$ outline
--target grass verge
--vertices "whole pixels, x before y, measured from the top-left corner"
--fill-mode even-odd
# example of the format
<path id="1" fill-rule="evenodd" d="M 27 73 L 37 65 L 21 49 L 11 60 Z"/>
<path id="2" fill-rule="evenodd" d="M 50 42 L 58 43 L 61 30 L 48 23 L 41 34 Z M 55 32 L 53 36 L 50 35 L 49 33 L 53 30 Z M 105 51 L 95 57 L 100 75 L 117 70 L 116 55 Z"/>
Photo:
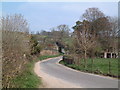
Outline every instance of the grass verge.
<path id="1" fill-rule="evenodd" d="M 57 55 L 48 55 L 40 56 L 39 59 L 40 61 L 45 59 L 57 57 L 62 55 L 63 54 L 59 54 Z"/>
<path id="2" fill-rule="evenodd" d="M 62 60 L 61 62 L 60 60 L 60 63 L 68 67 L 81 71 L 85 72 L 98 74 L 101 75 L 109 76 L 117 78 L 119 78 L 118 71 L 118 59 L 114 59 L 108 58 L 107 59 L 101 58 L 96 58 L 95 60 L 94 58 L 94 62 L 92 59 L 87 59 L 87 64 L 85 69 L 84 64 L 84 60 L 80 60 L 79 62 L 81 62 L 77 65 L 73 64 L 69 64 Z M 110 64 L 110 68 L 109 66 Z"/>
<path id="3" fill-rule="evenodd" d="M 61 54 L 57 55 L 53 55 L 45 56 L 41 56 L 36 60 L 30 61 L 26 66 L 25 70 L 19 75 L 14 79 L 12 81 L 14 84 L 16 88 L 38 88 L 40 84 L 41 86 L 42 83 L 40 77 L 37 76 L 34 72 L 34 65 L 36 61 L 37 63 L 37 61 L 46 59 L 60 56 Z"/>
<path id="4" fill-rule="evenodd" d="M 13 78 L 13 83 L 15 83 L 15 87 L 20 88 L 37 88 L 41 83 L 41 79 L 35 74 L 33 68 L 34 70 L 34 67 L 35 61 L 30 61 L 32 62 L 29 62 L 26 66 L 25 70 L 19 75 L 14 79 Z"/>

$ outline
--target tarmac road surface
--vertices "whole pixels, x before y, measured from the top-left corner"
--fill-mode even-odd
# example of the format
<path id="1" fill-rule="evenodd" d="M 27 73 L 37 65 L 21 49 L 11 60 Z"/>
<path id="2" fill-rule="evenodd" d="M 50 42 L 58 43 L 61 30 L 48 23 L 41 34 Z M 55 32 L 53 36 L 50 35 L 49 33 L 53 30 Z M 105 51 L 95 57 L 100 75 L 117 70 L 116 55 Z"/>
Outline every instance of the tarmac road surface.
<path id="1" fill-rule="evenodd" d="M 46 61 L 46 60 L 41 62 L 40 65 L 40 67 L 42 71 L 43 72 L 57 78 L 68 82 L 75 85 L 79 86 L 83 88 L 118 88 L 118 80 L 113 78 L 103 76 L 92 74 L 82 72 L 71 69 L 58 63 L 62 58 L 62 56 L 59 57 L 55 58 L 53 58 L 51 59 Z"/>

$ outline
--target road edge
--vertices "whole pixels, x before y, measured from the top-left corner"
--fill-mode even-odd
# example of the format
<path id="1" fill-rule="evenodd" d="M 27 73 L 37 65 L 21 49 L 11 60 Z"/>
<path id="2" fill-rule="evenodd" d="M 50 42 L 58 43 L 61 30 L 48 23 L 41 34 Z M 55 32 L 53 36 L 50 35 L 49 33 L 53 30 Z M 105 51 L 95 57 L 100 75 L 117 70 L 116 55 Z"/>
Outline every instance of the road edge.
<path id="1" fill-rule="evenodd" d="M 69 87 L 70 88 L 81 88 L 81 87 L 74 85 L 73 84 L 58 78 L 54 77 L 43 72 L 41 71 L 40 73 L 40 65 L 39 67 L 40 63 L 45 62 L 51 59 L 55 59 L 60 57 L 62 56 L 58 56 L 58 57 L 51 58 L 45 59 L 46 60 L 36 62 L 34 66 L 34 71 L 37 76 L 41 78 L 42 82 L 42 84 L 38 87 L 41 88 L 52 88 L 50 87 L 54 88 L 67 88 Z M 58 84 L 56 83 L 61 84 L 57 86 L 55 85 L 55 87 L 54 86 L 54 85 L 49 85 L 48 83 L 43 76 L 43 75 L 46 76 L 49 76 L 51 79 L 52 82 L 54 79 L 56 84 Z M 48 78 L 49 77 L 47 77 L 47 78 Z M 68 87 L 67 87 L 67 86 L 68 86 Z"/>

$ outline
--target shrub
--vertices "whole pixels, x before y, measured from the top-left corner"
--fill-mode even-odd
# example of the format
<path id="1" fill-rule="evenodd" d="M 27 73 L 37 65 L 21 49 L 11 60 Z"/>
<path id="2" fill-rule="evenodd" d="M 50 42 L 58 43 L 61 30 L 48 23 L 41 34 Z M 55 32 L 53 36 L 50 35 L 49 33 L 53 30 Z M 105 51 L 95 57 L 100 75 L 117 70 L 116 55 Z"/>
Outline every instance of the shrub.
<path id="1" fill-rule="evenodd" d="M 2 68 L 3 66 L 2 71 L 2 84 L 3 88 L 9 88 L 13 86 L 11 82 L 12 79 L 21 73 L 24 69 L 24 67 L 29 60 L 30 58 L 31 60 L 30 56 L 29 59 L 25 56 L 29 56 L 30 52 L 30 47 L 29 43 L 30 37 L 28 31 L 29 30 L 27 22 L 23 17 L 22 15 L 16 14 L 11 16 L 10 15 L 1 18 L 2 26 L 2 50 L 3 55 L 2 58 L 3 56 L 2 63 L 3 63 Z"/>

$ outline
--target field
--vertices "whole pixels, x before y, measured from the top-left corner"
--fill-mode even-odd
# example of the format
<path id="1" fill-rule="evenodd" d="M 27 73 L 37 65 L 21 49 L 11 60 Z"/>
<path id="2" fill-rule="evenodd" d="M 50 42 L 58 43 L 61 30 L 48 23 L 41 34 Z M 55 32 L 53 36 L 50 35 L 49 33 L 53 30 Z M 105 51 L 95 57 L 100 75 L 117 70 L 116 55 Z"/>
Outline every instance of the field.
<path id="1" fill-rule="evenodd" d="M 109 59 L 111 58 L 107 59 L 101 58 L 97 58 L 93 60 L 91 59 L 87 59 L 87 63 L 85 68 L 84 60 L 82 59 L 80 60 L 78 65 L 72 64 L 68 64 L 64 61 L 61 61 L 60 63 L 65 65 L 66 66 L 70 67 L 71 68 L 85 72 L 93 73 L 109 76 L 116 77 L 120 76 L 118 74 L 118 59 Z"/>

